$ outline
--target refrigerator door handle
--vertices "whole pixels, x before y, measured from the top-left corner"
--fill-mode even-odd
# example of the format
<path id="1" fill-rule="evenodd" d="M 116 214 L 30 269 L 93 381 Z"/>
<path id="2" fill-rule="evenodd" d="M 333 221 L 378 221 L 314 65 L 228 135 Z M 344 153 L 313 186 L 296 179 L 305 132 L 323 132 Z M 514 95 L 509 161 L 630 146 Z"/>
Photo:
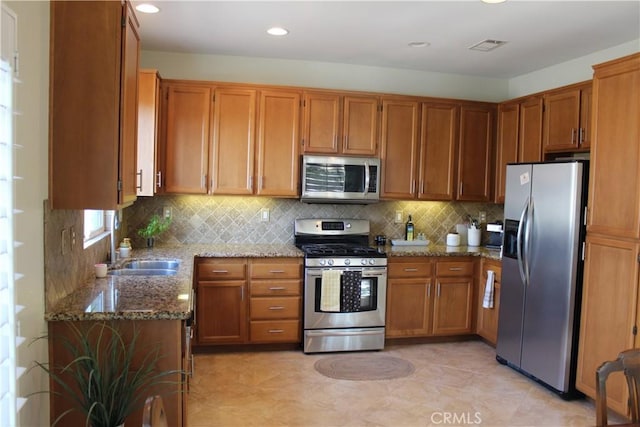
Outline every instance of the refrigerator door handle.
<path id="1" fill-rule="evenodd" d="M 534 207 L 533 198 L 529 196 L 528 203 L 527 214 L 527 218 L 525 226 L 524 237 L 524 249 L 523 253 L 524 267 L 524 273 L 526 277 L 526 283 L 528 287 L 530 283 L 530 270 L 531 236 L 531 231 L 533 223 L 533 215 Z"/>
<path id="2" fill-rule="evenodd" d="M 527 285 L 527 277 L 525 273 L 523 262 L 523 244 L 523 232 L 525 224 L 525 218 L 528 211 L 529 205 L 529 197 L 527 199 L 521 213 L 516 237 L 517 243 L 516 247 L 517 249 L 517 257 L 518 267 L 521 279 L 524 285 Z"/>

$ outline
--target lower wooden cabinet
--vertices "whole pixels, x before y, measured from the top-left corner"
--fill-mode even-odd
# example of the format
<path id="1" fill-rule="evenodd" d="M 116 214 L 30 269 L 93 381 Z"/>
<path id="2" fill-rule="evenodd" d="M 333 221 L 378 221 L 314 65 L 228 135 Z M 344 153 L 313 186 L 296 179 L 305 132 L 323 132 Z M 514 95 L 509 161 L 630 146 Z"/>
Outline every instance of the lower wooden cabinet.
<path id="1" fill-rule="evenodd" d="M 186 359 L 190 356 L 184 339 L 185 320 L 122 320 L 106 322 L 110 326 L 116 328 L 129 343 L 134 333 L 138 334 L 132 365 L 135 369 L 143 364 L 150 351 L 158 349 L 160 356 L 156 365 L 158 371 L 176 371 L 173 375 L 162 378 L 163 383 L 148 391 L 149 395 L 158 394 L 162 395 L 168 425 L 179 427 L 186 426 L 186 404 L 188 388 L 188 376 L 181 373 Z M 48 323 L 49 367 L 66 366 L 73 360 L 65 341 L 75 342 L 70 327 L 74 326 L 88 332 L 89 341 L 97 340 L 102 329 L 100 325 L 102 321 L 53 321 Z M 53 421 L 72 408 L 72 403 L 63 395 L 64 391 L 56 382 L 50 380 L 50 419 Z M 86 419 L 83 413 L 74 410 L 63 416 L 58 424 L 66 426 L 85 426 Z M 125 424 L 129 426 L 142 426 L 143 411 L 141 407 L 127 418 Z M 100 337 L 105 342 L 105 334 Z"/>
<path id="2" fill-rule="evenodd" d="M 302 280 L 302 258 L 198 258 L 195 263 L 196 303 L 196 342 L 197 346 L 208 345 L 229 344 L 301 342 Z"/>
<path id="3" fill-rule="evenodd" d="M 473 275 L 475 263 L 472 259 L 461 258 L 391 257 L 389 261 L 387 298 L 386 333 L 387 338 L 412 337 L 420 337 L 436 335 L 462 335 L 472 333 L 473 327 L 472 317 L 474 312 L 473 300 L 474 280 Z"/>
<path id="4" fill-rule="evenodd" d="M 501 261 L 489 259 L 482 259 L 482 264 L 478 282 L 478 299 L 477 310 L 476 333 L 495 346 L 497 341 L 498 316 L 500 304 L 501 274 Z M 495 272 L 494 279 L 493 308 L 483 308 L 483 302 L 488 273 L 489 270 Z"/>

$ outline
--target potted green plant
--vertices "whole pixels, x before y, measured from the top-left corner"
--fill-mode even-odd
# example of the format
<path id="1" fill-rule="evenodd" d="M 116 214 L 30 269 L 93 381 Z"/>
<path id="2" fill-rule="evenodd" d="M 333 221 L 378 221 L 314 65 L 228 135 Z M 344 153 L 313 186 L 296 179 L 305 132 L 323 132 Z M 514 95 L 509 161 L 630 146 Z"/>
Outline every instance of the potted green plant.
<path id="1" fill-rule="evenodd" d="M 151 348 L 139 348 L 139 332 L 134 328 L 132 336 L 124 336 L 116 326 L 105 321 L 78 326 L 76 322 L 67 322 L 69 334 L 54 337 L 62 343 L 71 358 L 70 362 L 63 366 L 52 366 L 38 362 L 34 362 L 47 373 L 59 387 L 59 391 L 52 392 L 70 401 L 73 407 L 60 414 L 52 424 L 54 426 L 73 410 L 82 412 L 85 416 L 85 425 L 92 427 L 112 427 L 123 426 L 126 418 L 135 411 L 144 406 L 145 400 L 150 394 L 156 394 L 160 384 L 177 384 L 169 377 L 182 372 L 177 370 L 157 371 L 157 363 L 161 356 L 159 347 Z M 139 358 L 143 355 L 140 361 L 134 367 L 134 355 Z"/>
<path id="2" fill-rule="evenodd" d="M 154 243 L 156 237 L 166 231 L 169 227 L 171 223 L 171 217 L 166 218 L 162 218 L 157 214 L 153 214 L 146 226 L 138 230 L 138 234 L 142 237 L 146 239 L 147 247 L 153 247 Z"/>

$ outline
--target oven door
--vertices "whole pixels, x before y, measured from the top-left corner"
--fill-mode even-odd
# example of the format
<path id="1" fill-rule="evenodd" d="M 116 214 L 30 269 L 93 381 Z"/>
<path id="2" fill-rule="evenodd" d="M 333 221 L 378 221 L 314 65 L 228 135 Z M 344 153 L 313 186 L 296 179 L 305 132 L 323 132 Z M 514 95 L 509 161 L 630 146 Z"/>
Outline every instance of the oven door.
<path id="1" fill-rule="evenodd" d="M 381 327 L 385 326 L 387 273 L 387 267 L 369 267 L 363 268 L 353 267 L 341 268 L 307 268 L 305 276 L 304 319 L 304 329 L 358 328 L 373 327 Z M 324 311 L 321 303 L 323 290 L 322 281 L 323 273 L 327 270 L 337 270 L 341 272 L 350 271 L 357 271 L 361 272 L 358 307 L 346 309 L 341 308 L 328 311 Z"/>

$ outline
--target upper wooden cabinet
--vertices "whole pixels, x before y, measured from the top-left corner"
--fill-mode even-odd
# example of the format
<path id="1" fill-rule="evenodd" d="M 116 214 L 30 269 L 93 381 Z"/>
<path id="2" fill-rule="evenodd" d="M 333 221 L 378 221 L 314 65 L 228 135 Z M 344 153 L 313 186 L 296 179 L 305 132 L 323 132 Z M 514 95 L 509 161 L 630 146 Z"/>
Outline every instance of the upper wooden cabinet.
<path id="1" fill-rule="evenodd" d="M 211 156 L 211 172 L 210 193 L 217 194 L 253 194 L 253 185 L 252 181 L 254 164 L 256 91 L 252 89 L 216 88 L 214 93 L 213 124 L 213 132 Z"/>
<path id="2" fill-rule="evenodd" d="M 164 189 L 166 193 L 182 193 L 207 194 L 207 177 L 210 130 L 212 89 L 206 86 L 183 84 L 167 84 L 164 90 L 166 106 L 166 129 L 164 133 L 165 173 Z"/>
<path id="3" fill-rule="evenodd" d="M 157 167 L 158 163 L 157 157 L 159 119 L 160 77 L 157 70 L 140 70 L 139 77 L 138 105 L 137 168 L 138 181 L 137 196 L 153 196 L 160 187 L 162 173 Z"/>
<path id="4" fill-rule="evenodd" d="M 378 110 L 379 100 L 377 96 L 353 95 L 327 91 L 305 91 L 303 95 L 304 112 L 303 117 L 303 152 L 318 154 L 342 154 L 364 156 L 374 156 L 378 154 L 377 144 L 378 136 Z"/>
<path id="5" fill-rule="evenodd" d="M 418 147 L 419 114 L 420 106 L 419 102 L 401 98 L 382 98 L 381 154 L 381 163 L 383 164 L 381 180 L 381 197 L 392 199 L 405 199 L 414 198 L 416 194 L 415 184 L 417 173 Z"/>
<path id="6" fill-rule="evenodd" d="M 165 193 L 180 193 L 234 195 L 265 195 L 277 197 L 294 197 L 298 196 L 300 101 L 300 93 L 296 91 L 264 90 L 233 85 L 218 86 L 180 81 L 164 81 L 163 86 L 166 96 L 164 144 L 165 180 Z"/>
<path id="7" fill-rule="evenodd" d="M 593 96 L 593 144 L 591 150 L 591 165 L 588 210 L 588 232 L 636 239 L 640 238 L 640 119 L 640 54 L 637 54 L 594 67 Z"/>
<path id="8" fill-rule="evenodd" d="M 564 87 L 556 91 L 550 91 L 544 94 L 544 152 L 585 151 L 589 149 L 591 93 L 592 94 L 591 82 Z"/>
<path id="9" fill-rule="evenodd" d="M 254 194 L 267 196 L 298 197 L 299 167 L 299 150 L 300 104 L 301 94 L 296 91 L 274 91 L 260 90 L 257 148 L 258 154 L 255 167 L 257 179 Z"/>
<path id="10" fill-rule="evenodd" d="M 460 130 L 458 151 L 457 188 L 456 200 L 465 201 L 490 201 L 491 171 L 492 164 L 491 157 L 493 141 L 495 107 L 491 104 L 463 104 L 460 110 Z"/>
<path id="11" fill-rule="evenodd" d="M 542 136 L 543 102 L 542 96 L 534 96 L 521 100 L 508 102 L 500 105 L 498 109 L 498 119 L 495 186 L 495 202 L 504 203 L 506 179 L 506 164 L 517 162 L 536 162 L 542 160 Z"/>
<path id="12" fill-rule="evenodd" d="M 130 4 L 126 2 L 98 1 L 86 2 L 56 1 L 51 3 L 50 15 L 51 37 L 50 60 L 50 93 L 49 198 L 53 209 L 113 209 L 132 203 L 136 198 L 136 156 L 139 46 L 138 23 Z"/>

